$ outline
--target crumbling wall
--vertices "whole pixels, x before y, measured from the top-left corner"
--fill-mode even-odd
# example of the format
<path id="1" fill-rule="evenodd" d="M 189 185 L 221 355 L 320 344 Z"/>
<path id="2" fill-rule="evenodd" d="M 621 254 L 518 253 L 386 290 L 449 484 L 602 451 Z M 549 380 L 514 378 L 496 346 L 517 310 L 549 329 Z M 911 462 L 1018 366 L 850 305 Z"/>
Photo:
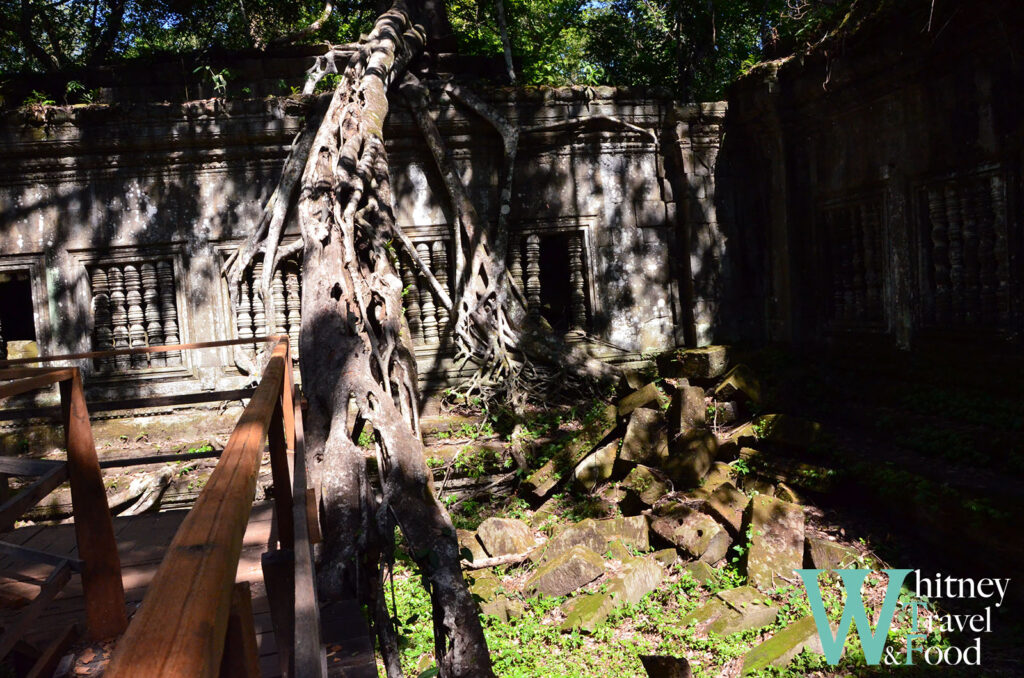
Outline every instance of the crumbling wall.
<path id="1" fill-rule="evenodd" d="M 247 286 L 239 306 L 233 308 L 219 270 L 230 249 L 246 236 L 275 182 L 282 163 L 310 105 L 293 97 L 243 97 L 169 103 L 133 100 L 101 105 L 18 109 L 5 113 L 0 127 L 0 270 L 28 270 L 37 341 L 41 353 L 54 354 L 173 341 L 196 342 L 287 332 L 296 340 L 300 320 L 298 259 L 283 269 L 272 290 L 278 324 L 270 328 Z M 539 89 L 485 91 L 487 99 L 523 125 L 542 129 L 522 135 L 512 202 L 512 272 L 557 329 L 603 358 L 627 362 L 672 346 L 708 340 L 714 283 L 692 284 L 690 277 L 710 279 L 718 255 L 707 231 L 715 229 L 712 165 L 723 105 L 679 108 L 670 100 L 612 88 Z M 386 130 L 398 221 L 413 239 L 422 258 L 438 271 L 451 265 L 451 215 L 440 179 L 410 114 L 396 101 Z M 154 360 L 84 361 L 88 384 L 98 398 L 130 398 L 191 390 L 232 391 L 249 382 L 233 363 L 230 349 L 212 349 Z M 432 109 L 472 195 L 493 223 L 501 161 L 500 137 L 483 121 L 434 90 Z M 451 376 L 451 342 L 445 335 L 443 310 L 407 264 L 401 272 L 410 291 L 405 298 L 422 378 L 438 385 Z M 292 78 L 298 83 L 308 58 L 294 58 Z M 279 59 L 263 70 L 277 76 L 284 67 Z M 546 131 L 542 128 L 578 120 L 578 124 Z"/>
<path id="2" fill-rule="evenodd" d="M 1024 148 L 1024 102 L 1019 85 L 1024 68 L 1018 35 L 1024 26 L 1020 4 L 981 2 L 961 11 L 943 29 L 924 30 L 928 17 L 912 12 L 891 12 L 811 54 L 762 65 L 739 82 L 732 92 L 719 163 L 717 205 L 731 214 L 725 229 L 731 245 L 729 281 L 723 302 L 732 334 L 756 339 L 872 341 L 907 348 L 934 340 L 1007 339 L 1019 335 L 1024 317 L 1022 287 L 1021 170 Z"/>

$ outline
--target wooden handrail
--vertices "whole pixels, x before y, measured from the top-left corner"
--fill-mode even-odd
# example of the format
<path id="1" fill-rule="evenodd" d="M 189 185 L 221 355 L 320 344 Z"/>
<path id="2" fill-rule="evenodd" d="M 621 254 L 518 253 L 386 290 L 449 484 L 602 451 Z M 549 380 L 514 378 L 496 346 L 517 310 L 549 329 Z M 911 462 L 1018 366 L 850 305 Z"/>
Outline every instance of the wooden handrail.
<path id="1" fill-rule="evenodd" d="M 176 534 L 137 614 L 119 643 L 105 674 L 109 678 L 144 676 L 155 678 L 216 676 L 220 669 L 232 592 L 244 534 L 253 501 L 263 448 L 275 411 L 280 415 L 282 391 L 290 365 L 287 339 L 276 344 L 258 387 L 235 428 L 210 479 Z"/>
<path id="2" fill-rule="evenodd" d="M 77 368 L 64 368 L 44 371 L 34 376 L 24 376 L 0 385 L 0 400 L 43 388 L 50 385 L 70 379 Z M 0 379 L 3 379 L 2 373 Z"/>
<path id="3" fill-rule="evenodd" d="M 164 345 L 77 353 L 49 356 L 45 356 L 0 360 L 0 368 L 18 365 L 64 361 L 113 357 L 119 356 L 144 354 L 223 347 L 258 343 L 262 342 L 276 345 L 288 335 L 268 335 L 268 336 L 245 339 L 222 340 L 184 344 Z"/>

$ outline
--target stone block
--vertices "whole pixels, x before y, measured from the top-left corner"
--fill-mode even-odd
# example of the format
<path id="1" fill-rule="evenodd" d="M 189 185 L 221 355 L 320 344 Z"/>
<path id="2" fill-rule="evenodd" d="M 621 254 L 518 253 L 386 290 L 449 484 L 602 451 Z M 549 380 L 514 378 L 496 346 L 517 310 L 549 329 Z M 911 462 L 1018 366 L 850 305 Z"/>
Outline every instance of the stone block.
<path id="1" fill-rule="evenodd" d="M 730 482 L 724 482 L 716 488 L 705 502 L 705 510 L 720 521 L 730 532 L 734 537 L 740 533 L 745 510 L 750 501 L 749 497 L 738 489 Z"/>
<path id="2" fill-rule="evenodd" d="M 668 548 L 655 551 L 649 556 L 667 568 L 678 562 L 679 558 L 678 551 L 674 548 Z"/>
<path id="3" fill-rule="evenodd" d="M 735 401 L 728 401 L 724 402 L 714 402 L 714 410 L 707 424 L 718 426 L 726 426 L 734 423 L 740 418 L 740 407 Z"/>
<path id="4" fill-rule="evenodd" d="M 749 586 L 719 592 L 700 608 L 683 617 L 682 625 L 694 624 L 704 625 L 707 632 L 719 635 L 729 635 L 751 629 L 760 628 L 773 623 L 778 613 L 778 608 L 773 606 L 759 591 Z"/>
<path id="5" fill-rule="evenodd" d="M 613 472 L 618 453 L 619 441 L 616 440 L 606 445 L 601 447 L 583 459 L 575 468 L 573 474 L 576 482 L 586 489 L 591 491 L 601 482 L 611 477 Z"/>
<path id="6" fill-rule="evenodd" d="M 776 446 L 801 451 L 807 450 L 819 439 L 821 428 L 820 423 L 799 417 L 783 414 L 770 414 L 759 417 L 753 424 L 755 428 L 761 432 L 759 438 Z"/>
<path id="7" fill-rule="evenodd" d="M 643 407 L 649 406 L 653 409 L 660 409 L 662 403 L 666 402 L 667 398 L 661 391 L 656 384 L 651 382 L 619 400 L 616 407 L 618 416 L 623 417 L 627 416 L 637 409 Z"/>
<path id="8" fill-rule="evenodd" d="M 674 350 L 661 354 L 657 359 L 659 374 L 663 377 L 709 380 L 717 378 L 726 372 L 729 363 L 728 348 L 724 346 L 709 346 L 701 348 L 687 349 L 682 351 Z"/>
<path id="9" fill-rule="evenodd" d="M 459 529 L 457 532 L 457 538 L 460 550 L 465 549 L 469 551 L 472 557 L 468 560 L 475 562 L 485 559 L 487 555 L 482 545 L 476 537 L 474 532 L 467 530 Z"/>
<path id="10" fill-rule="evenodd" d="M 749 495 L 760 494 L 771 496 L 775 496 L 775 487 L 770 481 L 759 475 L 753 474 L 747 474 L 742 478 L 741 487 L 745 493 Z"/>
<path id="11" fill-rule="evenodd" d="M 712 517 L 681 504 L 672 504 L 662 509 L 652 520 L 651 529 L 662 538 L 678 547 L 694 558 L 713 563 L 724 557 L 732 541 L 727 531 Z"/>
<path id="12" fill-rule="evenodd" d="M 522 521 L 515 519 L 499 518 L 493 517 L 485 520 L 481 523 L 476 532 L 476 536 L 490 557 L 494 557 L 522 553 L 531 550 L 536 544 L 536 540 L 530 527 Z"/>
<path id="13" fill-rule="evenodd" d="M 836 569 L 865 567 L 874 568 L 878 560 L 870 556 L 862 556 L 856 549 L 819 537 L 807 536 L 805 542 L 805 563 L 809 568 L 832 570 Z"/>
<path id="14" fill-rule="evenodd" d="M 729 348 L 721 345 L 715 345 L 686 350 L 681 357 L 681 364 L 683 375 L 691 379 L 715 379 L 726 373 L 729 365 Z"/>
<path id="15" fill-rule="evenodd" d="M 704 585 L 709 585 L 717 582 L 717 573 L 715 569 L 705 561 L 695 561 L 685 565 L 685 570 L 690 573 L 694 580 Z"/>
<path id="16" fill-rule="evenodd" d="M 645 558 L 635 558 L 627 562 L 620 573 L 608 580 L 606 591 L 589 594 L 568 602 L 565 606 L 567 616 L 560 628 L 564 631 L 575 629 L 591 632 L 615 609 L 624 605 L 637 603 L 648 593 L 656 588 L 664 578 L 664 571 L 656 561 Z"/>
<path id="17" fill-rule="evenodd" d="M 619 485 L 626 490 L 628 498 L 647 506 L 652 506 L 669 491 L 669 484 L 665 482 L 650 468 L 642 465 L 637 465 Z"/>
<path id="18" fill-rule="evenodd" d="M 723 462 L 715 461 L 708 473 L 704 478 L 700 488 L 712 492 L 725 482 L 733 482 L 735 471 L 732 466 Z"/>
<path id="19" fill-rule="evenodd" d="M 640 551 L 649 550 L 649 540 L 647 520 L 643 515 L 602 520 L 586 519 L 576 524 L 567 526 L 550 540 L 537 559 L 541 564 L 547 562 L 563 554 L 576 546 L 583 546 L 597 553 L 605 553 L 611 541 L 618 541 L 630 548 Z"/>
<path id="20" fill-rule="evenodd" d="M 714 435 L 705 430 L 695 430 L 674 440 L 672 444 L 671 452 L 667 460 L 663 463 L 662 468 L 673 482 L 677 489 L 684 489 L 698 486 L 710 469 L 717 456 L 718 448 L 717 440 Z"/>
<path id="21" fill-rule="evenodd" d="M 641 655 L 640 659 L 648 678 L 692 678 L 692 671 L 686 658 L 679 657 L 648 655 Z"/>
<path id="22" fill-rule="evenodd" d="M 801 506 L 759 494 L 752 500 L 750 522 L 751 542 L 747 557 L 747 580 L 754 586 L 761 589 L 772 589 L 785 582 L 776 575 L 791 581 L 797 579 L 794 570 L 802 567 L 803 560 L 805 517 Z"/>
<path id="23" fill-rule="evenodd" d="M 614 608 L 614 600 L 608 593 L 598 592 L 576 597 L 566 602 L 562 608 L 566 615 L 565 619 L 559 627 L 561 631 L 567 631 L 578 630 L 590 633 L 594 631 L 599 625 L 605 621 Z"/>
<path id="24" fill-rule="evenodd" d="M 697 386 L 683 385 L 676 389 L 672 396 L 668 417 L 670 426 L 669 431 L 672 436 L 683 435 L 695 429 L 704 428 L 706 415 L 706 407 L 704 390 Z"/>
<path id="25" fill-rule="evenodd" d="M 732 368 L 715 389 L 713 398 L 718 401 L 740 400 L 760 404 L 762 396 L 760 381 L 750 368 L 740 364 Z"/>
<path id="26" fill-rule="evenodd" d="M 646 551 L 650 548 L 649 541 L 649 528 L 646 516 L 619 517 L 595 521 L 595 525 L 599 534 L 608 542 L 617 540 L 628 546 L 640 551 Z"/>
<path id="27" fill-rule="evenodd" d="M 583 430 L 563 440 L 562 445 L 553 458 L 532 474 L 523 483 L 523 489 L 539 499 L 546 498 L 561 481 L 564 473 L 569 472 L 603 439 L 614 430 L 617 422 L 615 406 L 608 406 L 600 415 L 586 425 Z"/>
<path id="28" fill-rule="evenodd" d="M 770 666 L 785 667 L 806 648 L 821 655 L 823 651 L 816 624 L 812 616 L 807 616 L 791 624 L 745 654 L 743 660 L 741 675 L 757 674 Z"/>
<path id="29" fill-rule="evenodd" d="M 537 569 L 524 584 L 524 591 L 529 595 L 541 594 L 555 597 L 566 595 L 594 580 L 604 572 L 604 562 L 598 554 L 583 546 L 578 545 L 557 557 L 537 567 Z"/>
<path id="30" fill-rule="evenodd" d="M 551 538 L 536 559 L 540 563 L 544 563 L 556 558 L 567 552 L 576 546 L 583 546 L 597 553 L 603 553 L 607 547 L 607 541 L 602 534 L 598 532 L 595 519 L 586 519 L 578 523 L 565 527 Z"/>
<path id="31" fill-rule="evenodd" d="M 665 419 L 661 412 L 645 408 L 640 408 L 633 411 L 627 426 L 619 456 L 624 461 L 657 466 L 668 456 L 668 437 Z"/>

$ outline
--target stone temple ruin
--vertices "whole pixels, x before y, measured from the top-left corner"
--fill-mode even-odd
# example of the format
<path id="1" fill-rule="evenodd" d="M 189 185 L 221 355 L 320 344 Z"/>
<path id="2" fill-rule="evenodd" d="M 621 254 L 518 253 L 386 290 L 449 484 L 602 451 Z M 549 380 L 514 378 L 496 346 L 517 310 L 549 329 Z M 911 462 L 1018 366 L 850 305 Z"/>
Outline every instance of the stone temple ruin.
<path id="1" fill-rule="evenodd" d="M 1018 93 L 1024 60 L 1007 59 L 1008 44 L 992 39 L 994 18 L 979 14 L 960 25 L 955 39 L 935 40 L 899 18 L 851 36 L 841 55 L 813 52 L 757 66 L 732 87 L 727 101 L 684 105 L 653 92 L 607 88 L 481 89 L 488 101 L 524 126 L 563 128 L 522 135 L 512 202 L 510 268 L 533 313 L 595 357 L 655 373 L 670 393 L 632 371 L 631 391 L 598 420 L 557 439 L 558 453 L 537 468 L 520 467 L 519 493 L 531 501 L 531 524 L 491 517 L 458 539 L 482 561 L 529 555 L 535 568 L 514 593 L 565 596 L 563 629 L 594 631 L 620 606 L 656 591 L 680 555 L 695 580 L 705 582 L 754 521 L 781 533 L 783 565 L 758 574 L 756 562 L 781 557 L 752 535 L 746 561 L 750 586 L 717 592 L 692 614 L 695 621 L 733 630 L 763 627 L 776 607 L 737 612 L 796 567 L 828 567 L 873 555 L 833 543 L 820 532 L 822 517 L 805 509 L 789 478 L 804 472 L 814 481 L 834 481 L 811 419 L 760 411 L 762 383 L 744 363 L 745 347 L 778 344 L 823 360 L 843 384 L 823 397 L 801 381 L 791 402 L 810 407 L 831 398 L 847 428 L 868 428 L 886 417 L 933 431 L 942 397 L 918 403 L 895 383 L 928 374 L 922 393 L 965 386 L 1013 400 L 1024 327 L 1024 104 Z M 230 96 L 220 97 L 174 62 L 107 73 L 103 95 L 115 104 L 21 109 L 2 113 L 0 130 L 0 359 L 238 339 L 243 347 L 130 354 L 79 361 L 97 439 L 112 449 L 155 438 L 224 433 L 222 420 L 235 422 L 257 376 L 244 371 L 262 336 L 281 335 L 297 362 L 302 290 L 298 256 L 276 271 L 270 293 L 277 323 L 270 327 L 253 289 L 261 263 L 232 295 L 220 270 L 259 214 L 308 106 L 281 91 L 280 82 L 299 82 L 312 52 L 290 50 L 236 58 Z M 943 434 L 941 459 L 905 456 L 898 444 L 869 452 L 860 440 L 841 439 L 834 447 L 857 463 L 845 492 L 882 513 L 905 516 L 912 538 L 961 562 L 1021 564 L 1021 549 L 1006 517 L 1022 507 L 1019 406 L 980 462 L 968 434 L 974 405 L 954 398 L 957 411 Z M 398 222 L 443 286 L 452 284 L 452 218 L 440 179 L 409 111 L 396 100 L 386 128 Z M 502 145 L 494 130 L 436 90 L 431 110 L 477 205 L 494 221 Z M 399 261 L 426 412 L 457 373 L 445 310 L 408 260 Z M 57 402 L 51 394 L 11 398 L 0 422 L 4 458 L 38 443 L 57 445 L 34 416 Z M 539 526 L 566 510 L 556 495 L 570 483 L 596 495 L 610 478 L 620 518 L 575 521 L 544 543 Z M 468 441 L 483 453 L 511 446 L 496 440 L 456 439 L 451 429 L 423 430 L 443 490 L 464 487 L 447 473 Z M 474 585 L 487 613 L 506 619 L 523 613 L 521 600 L 488 571 Z M 806 617 L 789 627 L 790 646 L 747 653 L 743 667 L 787 661 L 815 635 Z M 499 495 L 510 483 L 484 460 L 483 491 Z M 1000 31 L 1024 28 L 1019 11 L 1005 10 Z M 187 504 L 200 491 L 190 483 L 177 500 Z M 255 522 L 270 533 L 269 508 Z M 759 469 L 746 476 L 726 460 Z M 917 486 L 918 473 L 937 483 Z"/>

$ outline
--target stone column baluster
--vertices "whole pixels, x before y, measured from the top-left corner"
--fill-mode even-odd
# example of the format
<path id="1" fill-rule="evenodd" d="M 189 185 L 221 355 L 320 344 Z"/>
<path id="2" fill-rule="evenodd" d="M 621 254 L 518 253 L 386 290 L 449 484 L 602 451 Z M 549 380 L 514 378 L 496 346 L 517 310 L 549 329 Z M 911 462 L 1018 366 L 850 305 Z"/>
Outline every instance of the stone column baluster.
<path id="1" fill-rule="evenodd" d="M 92 307 L 93 319 L 93 344 L 96 350 L 103 351 L 114 349 L 114 344 L 110 310 L 110 301 L 108 279 L 106 271 L 99 267 L 95 267 L 91 272 Z M 114 359 L 110 357 L 96 359 L 96 367 L 101 370 L 106 370 L 114 367 Z"/>
<path id="2" fill-rule="evenodd" d="M 849 210 L 845 207 L 835 208 L 837 235 L 840 247 L 839 262 L 841 273 L 843 296 L 842 313 L 842 321 L 851 322 L 855 316 L 854 288 L 853 284 L 854 276 L 852 227 L 850 223 L 850 217 Z"/>
<path id="3" fill-rule="evenodd" d="M 178 345 L 181 341 L 179 331 L 176 307 L 176 291 L 172 265 L 170 260 L 159 260 L 157 264 L 157 276 L 165 345 Z M 181 364 L 182 360 L 180 351 L 172 351 L 164 354 L 167 366 L 176 366 Z"/>
<path id="4" fill-rule="evenodd" d="M 964 315 L 965 321 L 970 324 L 977 322 L 980 310 L 979 287 L 978 236 L 975 205 L 973 203 L 973 189 L 974 179 L 968 179 L 961 183 L 958 190 L 962 220 L 962 232 L 964 267 L 964 294 L 965 298 Z"/>
<path id="5" fill-rule="evenodd" d="M 972 183 L 972 189 L 978 233 L 979 292 L 981 315 L 983 322 L 990 324 L 997 320 L 997 307 L 996 292 L 998 285 L 995 256 L 995 218 L 992 208 L 992 199 L 990 191 L 990 177 L 983 177 Z"/>
<path id="6" fill-rule="evenodd" d="M 934 279 L 935 307 L 935 322 L 948 322 L 951 312 L 950 275 L 948 233 L 945 203 L 945 193 L 940 186 L 934 186 L 928 189 L 927 195 L 929 218 L 931 225 L 932 255 L 932 271 Z"/>
<path id="7" fill-rule="evenodd" d="M 139 270 L 135 265 L 129 264 L 124 266 L 124 281 L 126 292 L 127 309 L 129 328 L 129 335 L 131 348 L 141 348 L 146 346 L 146 337 L 144 324 L 144 314 L 142 306 L 141 281 Z M 143 368 L 148 366 L 148 356 L 144 354 L 132 354 L 131 359 L 131 368 Z"/>
<path id="8" fill-rule="evenodd" d="M 570 280 L 570 322 L 572 330 L 585 331 L 587 322 L 584 267 L 583 248 L 582 243 L 583 237 L 581 232 L 576 232 L 569 235 L 568 245 Z"/>
<path id="9" fill-rule="evenodd" d="M 422 281 L 419 288 L 419 293 L 422 317 L 422 327 L 425 344 L 438 344 L 438 329 L 436 315 L 436 309 L 430 287 L 426 281 Z M 429 269 L 431 265 L 431 256 L 429 243 L 424 242 L 416 243 L 416 250 L 419 257 Z"/>
<path id="10" fill-rule="evenodd" d="M 289 261 L 284 264 L 285 268 L 285 302 L 287 309 L 287 315 L 289 342 L 292 358 L 297 360 L 299 347 L 299 337 L 301 325 L 301 304 L 299 266 L 296 262 Z"/>
<path id="11" fill-rule="evenodd" d="M 881 293 L 879 282 L 881 275 L 881 263 L 879 243 L 880 220 L 879 215 L 879 206 L 873 199 L 862 203 L 860 207 L 861 219 L 863 226 L 864 270 L 865 274 L 867 319 L 874 320 L 880 319 Z"/>
<path id="12" fill-rule="evenodd" d="M 534 315 L 540 315 L 541 305 L 540 260 L 540 236 L 536 234 L 531 234 L 526 237 L 525 255 L 526 259 L 525 274 L 525 291 L 529 312 Z"/>
<path id="13" fill-rule="evenodd" d="M 236 310 L 236 322 L 238 338 L 242 340 L 251 340 L 253 336 L 250 294 L 249 288 L 250 280 L 248 276 L 243 276 L 239 283 L 238 296 L 238 302 Z"/>
<path id="14" fill-rule="evenodd" d="M 433 242 L 431 246 L 431 266 L 436 278 L 443 289 L 451 295 L 448 280 L 448 260 L 447 241 L 442 238 Z M 449 324 L 449 311 L 438 298 L 436 302 L 436 318 L 439 332 L 442 336 Z"/>
<path id="15" fill-rule="evenodd" d="M 866 280 L 864 268 L 863 245 L 863 229 L 864 225 L 861 219 L 861 213 L 856 204 L 852 204 L 846 210 L 850 226 L 850 248 L 852 255 L 852 289 L 854 305 L 853 310 L 853 319 L 858 322 L 863 321 L 865 316 Z"/>
<path id="16" fill-rule="evenodd" d="M 417 277 L 411 262 L 404 257 L 401 261 L 401 275 L 403 283 L 403 299 L 406 318 L 414 345 L 415 344 L 423 343 L 423 338 L 419 297 L 419 291 L 417 283 Z"/>
<path id="17" fill-rule="evenodd" d="M 956 182 L 950 181 L 944 185 L 945 202 L 947 221 L 947 238 L 949 250 L 950 273 L 951 313 L 953 321 L 958 323 L 964 320 L 964 280 L 963 257 L 962 220 Z"/>
<path id="18" fill-rule="evenodd" d="M 259 282 L 262 277 L 263 262 L 258 262 L 253 266 L 251 280 L 251 307 L 255 337 L 262 337 L 268 334 L 267 322 L 265 310 L 263 301 L 257 292 Z M 270 293 L 269 290 L 264 293 Z"/>
<path id="19" fill-rule="evenodd" d="M 510 274 L 514 282 L 525 295 L 522 262 L 522 242 L 520 238 L 514 236 L 511 240 L 511 253 Z"/>
<path id="20" fill-rule="evenodd" d="M 141 264 L 141 272 L 142 292 L 144 304 L 144 312 L 146 323 L 146 341 L 149 346 L 158 346 L 164 344 L 163 330 L 160 315 L 159 293 L 157 283 L 156 269 L 153 263 L 148 262 Z M 149 354 L 150 366 L 161 367 L 166 365 L 166 356 L 162 353 Z"/>
<path id="21" fill-rule="evenodd" d="M 107 275 L 110 293 L 111 317 L 114 349 L 125 349 L 130 347 L 127 309 L 125 305 L 126 298 L 124 283 L 124 275 L 122 269 L 115 265 L 108 268 Z M 132 363 L 129 355 L 119 355 L 114 358 L 114 363 L 117 370 L 127 370 Z"/>
<path id="22" fill-rule="evenodd" d="M 992 176 L 989 185 L 992 206 L 995 237 L 994 254 L 996 265 L 996 276 L 998 283 L 996 297 L 999 321 L 1004 322 L 1010 321 L 1010 295 L 1009 252 L 1007 236 L 1007 222 L 1005 184 L 1002 176 L 997 173 Z"/>
<path id="23" fill-rule="evenodd" d="M 274 311 L 275 327 L 275 333 L 279 335 L 286 335 L 288 328 L 285 302 L 283 272 L 280 265 L 274 272 L 272 282 L 272 303 Z"/>

